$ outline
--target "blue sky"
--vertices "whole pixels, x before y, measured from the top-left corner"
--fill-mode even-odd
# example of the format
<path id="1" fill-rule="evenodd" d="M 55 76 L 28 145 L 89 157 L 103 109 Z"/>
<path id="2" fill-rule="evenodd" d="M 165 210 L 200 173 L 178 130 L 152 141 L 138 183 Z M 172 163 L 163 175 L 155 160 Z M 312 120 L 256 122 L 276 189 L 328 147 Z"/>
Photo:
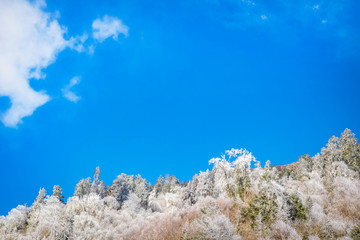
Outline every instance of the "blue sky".
<path id="1" fill-rule="evenodd" d="M 0 214 L 4 214 L 19 204 L 32 204 L 40 187 L 44 187 L 51 195 L 52 185 L 61 185 L 66 198 L 72 195 L 76 183 L 82 178 L 92 176 L 96 166 L 100 166 L 103 181 L 109 185 L 119 173 L 140 174 L 153 183 L 160 174 L 176 175 L 182 181 L 190 180 L 195 173 L 209 168 L 208 160 L 232 148 L 247 148 L 263 163 L 268 160 L 275 164 L 295 162 L 302 154 L 316 155 L 332 135 L 338 135 L 347 127 L 356 134 L 360 134 L 360 66 L 360 53 L 358 44 L 360 35 L 359 2 L 350 0 L 316 1 L 296 1 L 292 2 L 247 0 L 111 1 L 52 1 L 0 0 L 0 87 L 0 142 L 1 176 L 0 191 L 4 197 L 0 199 Z"/>

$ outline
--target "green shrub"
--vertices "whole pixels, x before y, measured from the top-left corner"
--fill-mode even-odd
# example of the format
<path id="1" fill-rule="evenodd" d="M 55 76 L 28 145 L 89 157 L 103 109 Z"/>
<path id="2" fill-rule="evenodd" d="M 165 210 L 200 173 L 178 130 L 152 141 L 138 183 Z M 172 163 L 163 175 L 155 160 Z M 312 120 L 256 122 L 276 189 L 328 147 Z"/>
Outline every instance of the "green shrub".
<path id="1" fill-rule="evenodd" d="M 292 221 L 298 220 L 303 221 L 303 220 L 307 220 L 310 207 L 305 206 L 300 199 L 296 194 L 292 194 L 288 197 L 287 202 L 289 206 L 289 216 Z M 310 204 L 311 203 L 307 204 L 310 205 Z"/>
<path id="2" fill-rule="evenodd" d="M 351 238 L 355 240 L 360 240 L 360 224 L 358 225 L 352 229 L 351 234 Z"/>
<path id="3" fill-rule="evenodd" d="M 266 225 L 270 225 L 276 218 L 277 209 L 278 207 L 274 200 L 264 195 L 260 195 L 253 198 L 248 207 L 244 209 L 242 213 L 242 217 L 245 219 L 250 219 L 252 223 L 251 222 L 251 227 L 255 228 L 256 224 L 256 221 L 259 215 L 261 216 L 261 222 L 265 224 Z"/>

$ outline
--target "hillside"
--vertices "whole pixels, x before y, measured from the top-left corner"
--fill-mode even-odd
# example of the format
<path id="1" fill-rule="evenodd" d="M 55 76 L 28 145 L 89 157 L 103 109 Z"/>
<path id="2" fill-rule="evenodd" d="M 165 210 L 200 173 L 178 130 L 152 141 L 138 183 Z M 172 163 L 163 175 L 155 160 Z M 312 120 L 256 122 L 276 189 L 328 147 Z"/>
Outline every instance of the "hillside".
<path id="1" fill-rule="evenodd" d="M 122 174 L 117 177 L 109 187 L 100 179 L 100 169 L 96 168 L 93 178 L 81 179 L 75 188 L 74 196 L 69 198 L 65 203 L 60 186 L 54 186 L 52 195 L 48 195 L 42 188 L 32 206 L 19 206 L 11 210 L 6 217 L 0 217 L 0 239 L 295 239 L 307 239 L 311 240 L 322 239 L 360 239 L 360 145 L 352 132 L 347 128 L 340 137 L 332 137 L 320 153 L 312 157 L 308 155 L 301 156 L 297 162 L 282 166 L 271 166 L 269 161 L 262 167 L 252 154 L 244 149 L 231 149 L 221 156 L 210 160 L 213 169 L 193 175 L 192 181 L 181 182 L 174 176 L 160 176 L 153 186 L 139 175 L 135 176 Z"/>

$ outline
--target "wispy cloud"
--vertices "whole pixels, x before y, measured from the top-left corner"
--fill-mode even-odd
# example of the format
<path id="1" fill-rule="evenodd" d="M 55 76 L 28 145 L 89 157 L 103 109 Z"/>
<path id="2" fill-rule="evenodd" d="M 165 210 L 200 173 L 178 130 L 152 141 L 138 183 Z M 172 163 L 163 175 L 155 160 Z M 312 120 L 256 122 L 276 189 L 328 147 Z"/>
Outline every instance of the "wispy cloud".
<path id="1" fill-rule="evenodd" d="M 120 19 L 106 15 L 101 19 L 97 19 L 93 22 L 92 26 L 93 34 L 93 38 L 101 42 L 110 37 L 111 37 L 115 40 L 117 40 L 119 34 L 123 34 L 126 37 L 128 34 L 129 29 L 128 26 L 124 25 Z"/>
<path id="2" fill-rule="evenodd" d="M 80 77 L 76 76 L 70 80 L 69 84 L 64 87 L 61 91 L 62 91 L 64 97 L 70 101 L 74 102 L 74 103 L 78 102 L 79 99 L 80 101 L 80 97 L 76 95 L 72 90 L 71 92 L 71 88 L 80 83 Z"/>
<path id="3" fill-rule="evenodd" d="M 0 10 L 0 96 L 6 96 L 10 98 L 12 106 L 0 117 L 5 126 L 14 127 L 20 122 L 22 118 L 31 115 L 35 109 L 49 101 L 50 97 L 43 91 L 36 91 L 31 88 L 29 84 L 29 79 L 34 78 L 44 78 L 45 76 L 40 71 L 55 61 L 56 55 L 66 47 L 74 46 L 74 38 L 70 42 L 63 37 L 67 30 L 59 24 L 55 16 L 43 11 L 44 3 L 40 1 L 33 3 L 23 0 L 2 0 Z"/>
<path id="4" fill-rule="evenodd" d="M 80 36 L 71 37 L 66 40 L 67 28 L 59 24 L 58 19 L 59 14 L 52 14 L 45 11 L 46 3 L 42 0 L 33 1 L 23 0 L 0 0 L 1 4 L 0 13 L 0 97 L 8 97 L 11 102 L 11 107 L 0 115 L 0 119 L 5 126 L 14 127 L 21 123 L 23 118 L 32 115 L 35 110 L 49 101 L 51 97 L 44 91 L 35 91 L 29 84 L 30 79 L 34 79 L 46 78 L 42 71 L 51 64 L 55 62 L 58 53 L 67 48 L 80 52 L 87 52 L 93 54 L 96 44 L 86 43 L 91 40 L 86 33 Z M 120 19 L 106 15 L 101 19 L 96 19 L 93 23 L 92 27 L 93 31 L 92 35 L 96 42 L 100 42 L 109 37 L 117 38 L 119 34 L 128 35 L 128 27 L 123 24 Z M 78 96 L 69 89 L 78 83 L 79 78 L 72 78 L 70 85 L 63 89 L 64 96 L 71 101 L 75 102 L 79 100 Z"/>

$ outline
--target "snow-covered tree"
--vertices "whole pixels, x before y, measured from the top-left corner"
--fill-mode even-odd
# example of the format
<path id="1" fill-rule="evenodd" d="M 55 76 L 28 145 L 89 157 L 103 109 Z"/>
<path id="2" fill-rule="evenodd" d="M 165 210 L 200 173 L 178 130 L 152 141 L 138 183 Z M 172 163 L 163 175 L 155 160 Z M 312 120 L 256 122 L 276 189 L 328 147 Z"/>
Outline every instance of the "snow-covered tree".
<path id="1" fill-rule="evenodd" d="M 138 174 L 135 180 L 135 187 L 134 192 L 138 197 L 140 199 L 140 203 L 142 207 L 146 208 L 148 205 L 148 201 L 150 193 L 150 185 L 147 181 L 147 180 L 143 178 L 139 175 Z"/>
<path id="2" fill-rule="evenodd" d="M 62 187 L 61 189 L 59 185 L 54 185 L 53 190 L 53 196 L 57 198 L 60 202 L 64 203 L 64 196 L 62 194 Z"/>
<path id="3" fill-rule="evenodd" d="M 120 204 L 121 205 L 127 198 L 130 193 L 134 192 L 135 187 L 134 178 L 132 175 L 127 175 L 123 173 L 117 177 L 109 188 L 109 191 L 110 195 L 114 197 Z"/>
<path id="4" fill-rule="evenodd" d="M 81 179 L 77 185 L 76 185 L 75 189 L 74 196 L 76 196 L 80 198 L 84 197 L 84 196 L 89 194 L 91 191 L 91 185 L 92 185 L 90 177 L 85 179 Z"/>
<path id="5" fill-rule="evenodd" d="M 102 199 L 105 195 L 106 189 L 105 183 L 104 182 L 100 180 L 100 168 L 98 167 L 97 166 L 94 172 L 94 175 L 93 180 L 91 184 L 91 187 L 90 192 L 98 194 Z"/>
<path id="6" fill-rule="evenodd" d="M 341 135 L 339 142 L 340 142 L 340 148 L 342 152 L 342 156 L 345 162 L 349 167 L 351 169 L 360 173 L 360 143 L 358 143 L 356 137 L 355 139 L 355 134 L 352 133 L 350 129 L 345 129 L 345 130 Z"/>
<path id="7" fill-rule="evenodd" d="M 59 185 L 54 186 L 52 196 L 47 196 L 45 189 L 41 188 L 31 207 L 20 205 L 9 212 L 7 216 L 0 217 L 0 239 L 122 239 L 126 240 L 139 239 L 234 239 L 307 239 L 311 240 L 326 239 L 360 239 L 360 186 L 359 143 L 352 132 L 346 128 L 340 138 L 332 137 L 320 153 L 313 156 L 303 155 L 295 163 L 274 167 L 268 160 L 263 168 L 250 152 L 244 149 L 231 149 L 218 158 L 214 158 L 209 161 L 213 168 L 194 175 L 191 181 L 182 184 L 175 176 L 166 175 L 159 177 L 154 186 L 139 175 L 135 176 L 120 173 L 109 187 L 100 178 L 100 167 L 95 168 L 93 180 L 89 178 L 83 179 L 76 185 L 74 195 L 65 202 Z"/>

